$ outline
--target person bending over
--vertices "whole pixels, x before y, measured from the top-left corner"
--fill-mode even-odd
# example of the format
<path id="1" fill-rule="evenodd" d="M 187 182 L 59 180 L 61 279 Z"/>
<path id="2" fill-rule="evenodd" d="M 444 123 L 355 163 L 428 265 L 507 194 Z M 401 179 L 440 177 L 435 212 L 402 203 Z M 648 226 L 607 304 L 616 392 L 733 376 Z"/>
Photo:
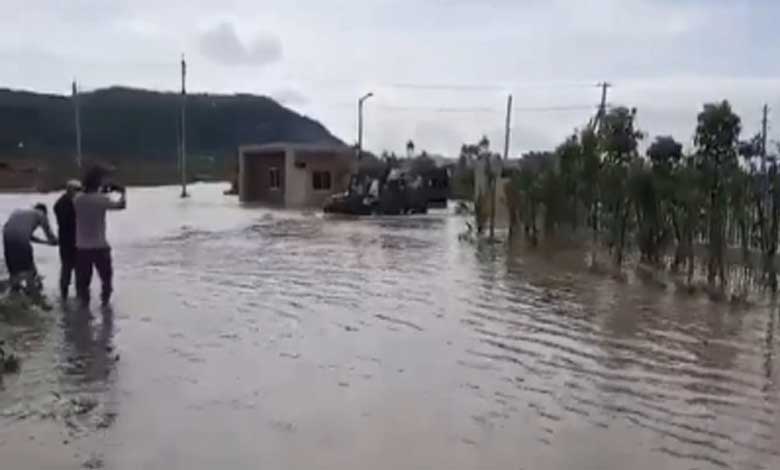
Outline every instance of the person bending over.
<path id="1" fill-rule="evenodd" d="M 13 211 L 3 227 L 3 236 L 4 254 L 12 291 L 18 292 L 24 283 L 27 290 L 40 289 L 40 284 L 37 269 L 35 264 L 32 243 L 37 243 L 53 245 L 57 245 L 58 241 L 50 228 L 46 205 L 38 203 L 32 209 L 20 209 Z M 39 227 L 43 230 L 46 240 L 37 237 L 34 233 Z"/>

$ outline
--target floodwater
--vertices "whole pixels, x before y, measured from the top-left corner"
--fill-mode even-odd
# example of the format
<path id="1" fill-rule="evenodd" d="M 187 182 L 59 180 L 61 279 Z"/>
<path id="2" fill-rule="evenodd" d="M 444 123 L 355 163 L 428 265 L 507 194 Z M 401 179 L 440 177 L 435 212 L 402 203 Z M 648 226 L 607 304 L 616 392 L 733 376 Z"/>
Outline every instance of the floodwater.
<path id="1" fill-rule="evenodd" d="M 114 243 L 117 293 L 110 312 L 94 307 L 90 319 L 69 305 L 15 319 L 0 330 L 23 357 L 21 374 L 4 376 L 0 393 L 0 459 L 3 468 L 210 469 L 214 468 L 347 469 L 780 469 L 780 394 L 778 388 L 778 310 L 769 302 L 745 310 L 635 283 L 623 284 L 586 272 L 576 252 L 551 256 L 521 251 L 509 257 L 504 246 L 476 246 L 458 241 L 464 219 L 445 212 L 406 218 L 331 219 L 318 214 L 241 207 L 217 185 L 195 185 L 192 199 L 179 200 L 177 188 L 133 189 L 129 195 L 130 209 L 110 216 L 110 236 Z M 52 296 L 56 286 L 56 249 L 41 247 L 36 250 Z M 32 195 L 0 195 L 0 215 L 39 199 Z"/>

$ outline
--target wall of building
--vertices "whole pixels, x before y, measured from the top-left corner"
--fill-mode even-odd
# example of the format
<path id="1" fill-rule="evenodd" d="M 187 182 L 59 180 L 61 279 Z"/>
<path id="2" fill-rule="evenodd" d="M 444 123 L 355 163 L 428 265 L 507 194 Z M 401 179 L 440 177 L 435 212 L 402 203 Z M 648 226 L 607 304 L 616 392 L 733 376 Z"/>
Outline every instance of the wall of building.
<path id="1" fill-rule="evenodd" d="M 239 165 L 239 194 L 242 202 L 259 202 L 277 205 L 285 205 L 286 161 L 285 151 L 249 151 L 241 154 Z M 276 189 L 271 188 L 271 168 L 279 168 L 280 176 L 280 187 Z"/>
<path id="2" fill-rule="evenodd" d="M 335 193 L 343 192 L 348 189 L 350 176 L 355 171 L 352 153 L 341 153 L 310 151 L 295 151 L 288 154 L 287 165 L 288 182 L 286 196 L 287 206 L 301 206 L 318 207 L 322 206 L 328 197 Z M 331 185 L 330 189 L 314 190 L 313 174 L 318 171 L 330 173 Z"/>
<path id="3" fill-rule="evenodd" d="M 306 183 L 307 185 L 306 169 L 297 168 L 295 164 L 296 152 L 293 150 L 287 150 L 286 169 L 287 180 L 286 187 L 286 194 L 285 198 L 288 206 L 295 207 L 306 206 Z"/>

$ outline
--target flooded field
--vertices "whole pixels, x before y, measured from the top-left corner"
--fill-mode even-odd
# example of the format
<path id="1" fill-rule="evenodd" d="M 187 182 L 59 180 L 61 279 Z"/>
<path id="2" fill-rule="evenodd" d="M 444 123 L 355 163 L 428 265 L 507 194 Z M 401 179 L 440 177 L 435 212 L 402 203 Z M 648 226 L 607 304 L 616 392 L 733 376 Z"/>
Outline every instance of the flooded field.
<path id="1" fill-rule="evenodd" d="M 90 320 L 68 305 L 0 324 L 0 335 L 16 346 L 23 359 L 21 374 L 5 376 L 0 389 L 0 460 L 3 468 L 210 469 L 214 468 L 365 469 L 780 469 L 780 387 L 778 383 L 778 310 L 770 301 L 747 310 L 637 284 L 624 285 L 586 272 L 577 253 L 541 254 L 521 251 L 508 257 L 506 247 L 478 247 L 457 241 L 465 221 L 445 212 L 407 218 L 329 219 L 320 214 L 243 208 L 221 194 L 223 187 L 201 185 L 192 188 L 193 198 L 181 201 L 176 188 L 138 189 L 130 191 L 128 212 L 110 215 L 110 237 L 114 243 L 117 293 L 111 312 L 95 308 Z M 57 268 L 56 249 L 41 247 L 35 251 L 53 297 Z M 0 216 L 40 199 L 33 195 L 0 196 Z"/>

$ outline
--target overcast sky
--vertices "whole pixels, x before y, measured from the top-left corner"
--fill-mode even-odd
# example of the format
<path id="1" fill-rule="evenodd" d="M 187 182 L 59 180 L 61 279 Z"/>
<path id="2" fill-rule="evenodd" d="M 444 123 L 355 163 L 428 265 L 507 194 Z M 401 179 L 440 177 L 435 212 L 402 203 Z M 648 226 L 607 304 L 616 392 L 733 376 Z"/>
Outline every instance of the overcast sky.
<path id="1" fill-rule="evenodd" d="M 365 146 L 370 149 L 403 151 L 406 140 L 413 139 L 420 150 L 456 155 L 460 145 L 487 134 L 498 149 L 502 146 L 506 94 L 514 94 L 511 156 L 526 150 L 549 150 L 590 117 L 601 95 L 594 84 L 605 79 L 613 84 L 608 102 L 638 107 L 639 124 L 649 135 L 670 134 L 689 145 L 701 103 L 728 98 L 741 115 L 746 134 L 758 131 L 762 103 L 773 106 L 771 138 L 780 138 L 780 2 L 771 0 L 186 0 L 3 0 L 0 22 L 0 86 L 66 94 L 75 76 L 86 90 L 117 84 L 163 90 L 177 90 L 179 56 L 184 51 L 188 62 L 188 86 L 192 91 L 257 93 L 273 96 L 293 109 L 317 119 L 348 143 L 356 140 L 356 98 L 369 90 L 377 95 L 366 104 Z"/>

